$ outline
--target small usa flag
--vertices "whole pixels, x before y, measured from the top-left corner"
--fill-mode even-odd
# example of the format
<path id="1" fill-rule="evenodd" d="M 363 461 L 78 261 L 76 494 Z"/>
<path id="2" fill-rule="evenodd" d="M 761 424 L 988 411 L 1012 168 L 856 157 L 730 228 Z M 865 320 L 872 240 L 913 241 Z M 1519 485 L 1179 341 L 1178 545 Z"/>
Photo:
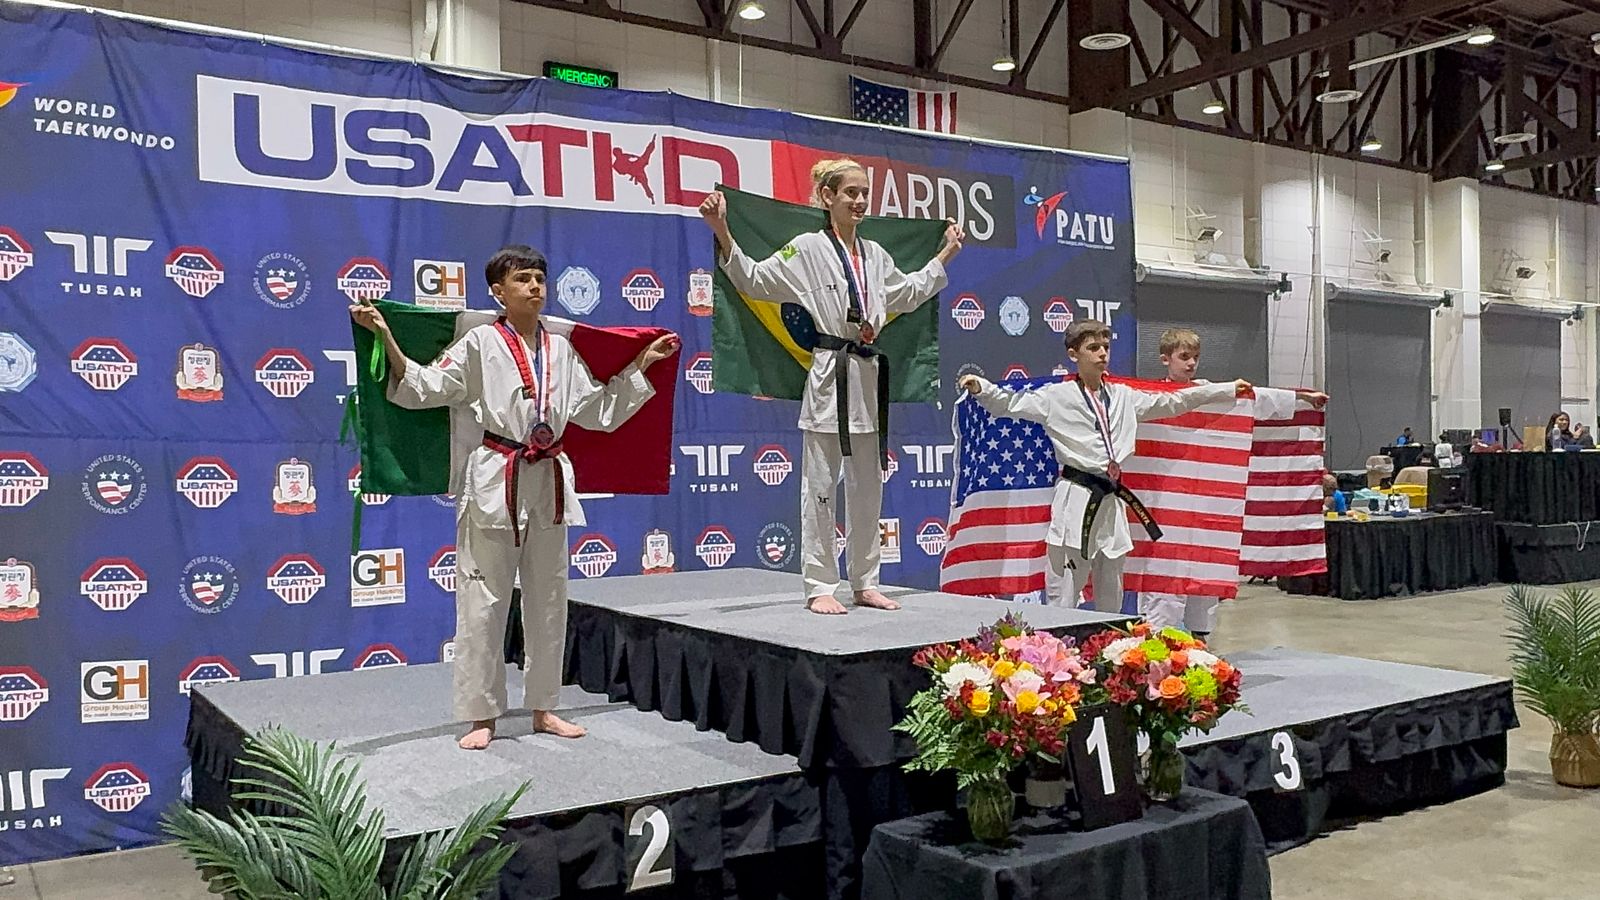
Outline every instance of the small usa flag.
<path id="1" fill-rule="evenodd" d="M 951 134 L 956 133 L 956 90 L 921 90 L 886 85 L 851 76 L 851 101 L 853 118 L 863 122 Z"/>

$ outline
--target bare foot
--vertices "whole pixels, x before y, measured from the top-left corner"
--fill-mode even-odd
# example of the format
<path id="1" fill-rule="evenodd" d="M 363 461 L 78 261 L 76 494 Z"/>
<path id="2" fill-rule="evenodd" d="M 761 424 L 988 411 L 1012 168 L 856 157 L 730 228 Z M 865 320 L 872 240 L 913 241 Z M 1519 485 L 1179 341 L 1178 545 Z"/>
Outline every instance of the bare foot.
<path id="1" fill-rule="evenodd" d="M 901 604 L 887 597 L 875 589 L 867 589 L 855 592 L 854 598 L 856 605 L 891 611 L 901 609 Z"/>
<path id="2" fill-rule="evenodd" d="M 587 734 L 586 728 L 566 721 L 549 711 L 534 711 L 532 715 L 532 726 L 534 731 L 540 733 L 546 733 L 565 738 L 581 738 Z"/>
<path id="3" fill-rule="evenodd" d="M 457 742 L 460 749 L 471 750 L 484 750 L 493 739 L 495 732 L 495 720 L 478 720 L 473 722 L 471 730 Z"/>
<path id="4" fill-rule="evenodd" d="M 827 615 L 841 615 L 849 612 L 833 595 L 829 594 L 809 598 L 806 603 L 806 608 L 815 613 Z"/>

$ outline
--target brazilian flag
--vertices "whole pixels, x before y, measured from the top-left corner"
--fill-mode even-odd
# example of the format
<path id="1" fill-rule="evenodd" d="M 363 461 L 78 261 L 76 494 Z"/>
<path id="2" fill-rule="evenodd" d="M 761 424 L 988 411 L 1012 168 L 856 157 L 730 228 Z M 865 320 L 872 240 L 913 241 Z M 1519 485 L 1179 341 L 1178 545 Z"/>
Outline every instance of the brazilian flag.
<path id="1" fill-rule="evenodd" d="M 792 400 L 801 399 L 812 356 L 796 342 L 784 320 L 793 320 L 796 309 L 785 310 L 783 304 L 741 294 L 721 270 L 716 271 L 713 326 L 713 382 L 715 391 Z M 890 360 L 890 402 L 936 402 L 938 398 L 938 304 L 936 296 L 910 313 L 890 317 L 875 341 Z M 790 204 L 719 186 L 726 197 L 730 231 L 745 254 L 758 262 L 787 246 L 797 235 L 826 228 L 826 212 L 816 208 Z M 927 264 L 942 247 L 946 223 L 940 221 L 869 217 L 859 227 L 860 236 L 882 245 L 902 272 L 913 273 Z"/>

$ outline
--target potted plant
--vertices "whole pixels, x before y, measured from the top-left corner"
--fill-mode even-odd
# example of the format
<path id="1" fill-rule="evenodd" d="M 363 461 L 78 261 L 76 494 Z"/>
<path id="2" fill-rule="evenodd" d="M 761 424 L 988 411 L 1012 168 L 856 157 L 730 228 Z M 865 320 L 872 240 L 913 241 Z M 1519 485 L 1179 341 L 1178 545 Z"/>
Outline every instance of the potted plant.
<path id="1" fill-rule="evenodd" d="M 1560 784 L 1576 787 L 1600 787 L 1600 652 L 1600 600 L 1590 590 L 1567 587 L 1550 598 L 1519 584 L 1510 590 L 1505 603 L 1513 623 L 1508 635 L 1512 643 L 1511 664 L 1517 693 L 1531 709 L 1548 719 L 1554 728 L 1550 753 L 1553 778 Z"/>
<path id="2" fill-rule="evenodd" d="M 965 790 L 967 815 L 974 838 L 995 844 L 1009 836 L 1016 803 L 1007 777 L 1033 753 L 1059 762 L 1064 745 L 1063 732 L 1074 720 L 1083 685 L 1094 679 L 1094 670 L 1082 662 L 1073 643 L 1029 628 L 1024 621 L 1009 615 L 968 641 L 927 647 L 915 654 L 913 662 L 930 673 L 932 684 L 912 698 L 905 719 L 894 727 L 914 737 L 919 751 L 904 767 L 909 771 L 955 770 L 958 788 Z"/>
<path id="3" fill-rule="evenodd" d="M 379 880 L 386 842 L 383 811 L 368 808 L 364 782 L 354 759 L 335 757 L 333 744 L 318 744 L 273 727 L 247 739 L 240 763 L 260 776 L 236 778 L 235 784 L 252 789 L 235 795 L 238 799 L 265 803 L 264 812 L 232 811 L 227 822 L 205 811 L 177 804 L 163 816 L 162 827 L 193 860 L 214 893 L 239 900 L 294 897 L 303 900 L 474 900 L 496 885 L 500 872 L 516 848 L 502 843 L 474 853 L 478 843 L 495 839 L 501 831 L 503 820 L 527 786 L 474 812 L 455 829 L 419 835 L 389 878 Z"/>
<path id="4" fill-rule="evenodd" d="M 1185 763 L 1178 744 L 1189 731 L 1209 732 L 1230 709 L 1240 709 L 1241 672 L 1207 650 L 1203 642 L 1177 628 L 1154 629 L 1141 621 L 1127 630 L 1112 628 L 1086 639 L 1080 648 L 1084 659 L 1099 670 L 1089 702 L 1104 699 L 1125 709 L 1133 726 L 1149 738 L 1150 744 L 1141 761 L 1145 795 L 1155 802 L 1171 800 L 1182 791 Z"/>

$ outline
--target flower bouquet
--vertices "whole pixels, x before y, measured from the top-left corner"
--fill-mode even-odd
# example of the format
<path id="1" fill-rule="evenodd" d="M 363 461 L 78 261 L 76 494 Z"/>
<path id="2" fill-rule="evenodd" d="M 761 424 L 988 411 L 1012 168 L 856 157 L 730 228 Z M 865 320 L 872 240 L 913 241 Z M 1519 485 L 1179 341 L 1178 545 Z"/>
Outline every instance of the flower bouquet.
<path id="1" fill-rule="evenodd" d="M 1183 789 L 1184 761 L 1177 744 L 1191 729 L 1208 733 L 1227 710 L 1244 708 L 1239 702 L 1242 676 L 1231 664 L 1206 650 L 1203 642 L 1176 628 L 1155 629 L 1141 621 L 1127 630 L 1111 629 L 1088 638 L 1080 648 L 1083 660 L 1091 662 L 1099 672 L 1095 700 L 1101 690 L 1108 701 L 1126 708 L 1132 724 L 1151 739 L 1144 763 L 1145 792 L 1154 801 L 1170 800 Z"/>
<path id="2" fill-rule="evenodd" d="M 911 698 L 906 718 L 894 728 L 914 737 L 919 751 L 904 767 L 909 771 L 955 770 L 959 787 L 967 791 L 967 814 L 975 837 L 994 843 L 1008 836 L 1015 803 L 1006 777 L 1032 753 L 1059 760 L 1064 746 L 1063 731 L 1074 721 L 1084 685 L 1092 684 L 1097 676 L 1071 642 L 1029 628 L 1024 621 L 1009 615 L 970 640 L 927 647 L 915 654 L 912 662 L 931 673 L 932 684 Z"/>

